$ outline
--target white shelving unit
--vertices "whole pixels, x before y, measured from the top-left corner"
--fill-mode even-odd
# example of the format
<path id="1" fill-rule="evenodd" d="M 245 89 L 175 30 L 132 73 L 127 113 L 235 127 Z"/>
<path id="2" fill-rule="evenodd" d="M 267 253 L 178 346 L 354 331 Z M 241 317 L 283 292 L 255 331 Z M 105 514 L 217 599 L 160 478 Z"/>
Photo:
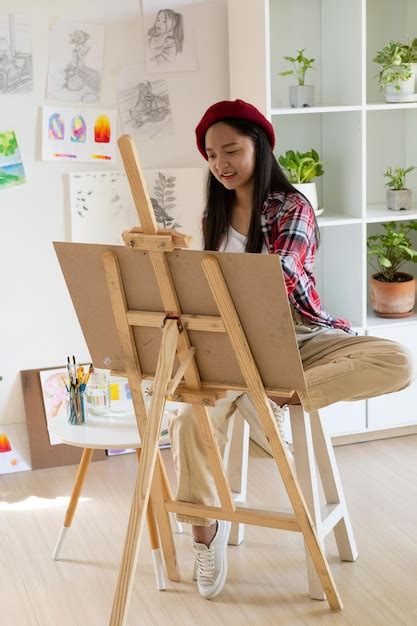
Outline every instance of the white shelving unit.
<path id="1" fill-rule="evenodd" d="M 277 138 L 276 155 L 283 154 L 289 149 L 304 150 L 315 148 L 324 162 L 325 174 L 316 180 L 320 205 L 325 210 L 318 219 L 322 240 L 317 257 L 315 272 L 323 307 L 333 315 L 347 318 L 359 332 L 387 337 L 410 346 L 417 357 L 417 314 L 402 320 L 389 320 L 376 317 L 369 304 L 369 277 L 373 270 L 367 264 L 366 241 L 368 235 L 380 231 L 382 223 L 387 221 L 417 219 L 417 204 L 408 212 L 390 212 L 385 207 L 384 171 L 389 167 L 417 165 L 417 103 L 387 104 L 377 82 L 378 66 L 371 59 L 390 40 L 408 41 L 417 36 L 417 0 L 276 0 L 228 0 L 229 32 L 230 97 L 250 101 L 266 114 L 274 126 Z M 417 432 L 417 408 L 412 400 L 417 388 L 416 383 L 409 390 L 375 399 L 352 403 L 339 403 L 322 411 L 330 432 L 345 442 Z M 315 58 L 314 70 L 308 72 L 306 82 L 315 86 L 315 107 L 294 109 L 288 105 L 288 87 L 295 80 L 277 75 L 288 67 L 282 56 L 294 56 L 297 49 L 305 49 L 306 56 Z M 408 175 L 407 182 L 413 189 L 417 201 L 417 170 Z M 417 274 L 415 267 L 409 267 L 411 273 Z"/>

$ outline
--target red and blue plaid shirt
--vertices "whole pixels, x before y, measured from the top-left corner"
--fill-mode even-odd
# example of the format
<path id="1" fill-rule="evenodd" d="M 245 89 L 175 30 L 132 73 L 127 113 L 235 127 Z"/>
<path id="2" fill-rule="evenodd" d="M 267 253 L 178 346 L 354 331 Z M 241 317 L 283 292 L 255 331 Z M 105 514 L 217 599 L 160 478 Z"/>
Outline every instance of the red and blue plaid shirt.
<path id="1" fill-rule="evenodd" d="M 314 213 L 309 203 L 298 193 L 273 192 L 269 194 L 262 209 L 261 224 L 265 239 L 266 246 L 271 254 L 279 254 L 281 261 L 289 300 L 292 306 L 308 321 L 321 326 L 341 329 L 349 333 L 353 333 L 350 323 L 344 319 L 334 318 L 322 310 L 319 296 L 315 288 L 315 279 L 312 273 L 315 253 L 317 248 Z"/>

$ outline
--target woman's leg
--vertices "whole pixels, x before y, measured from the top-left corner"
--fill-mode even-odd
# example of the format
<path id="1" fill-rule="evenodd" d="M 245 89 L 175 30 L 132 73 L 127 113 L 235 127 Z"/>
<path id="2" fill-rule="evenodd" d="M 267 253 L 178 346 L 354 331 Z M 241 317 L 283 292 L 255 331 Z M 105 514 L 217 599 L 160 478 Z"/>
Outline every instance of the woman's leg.
<path id="1" fill-rule="evenodd" d="M 341 332 L 326 332 L 305 342 L 299 348 L 305 374 L 307 392 L 298 394 L 306 411 L 316 410 L 339 401 L 359 400 L 399 391 L 409 385 L 414 376 L 414 360 L 407 348 L 393 341 L 371 336 L 354 336 Z"/>
<path id="2" fill-rule="evenodd" d="M 188 404 L 182 404 L 177 415 L 173 414 L 170 419 L 169 430 L 172 452 L 178 480 L 178 486 L 176 500 L 202 504 L 209 506 L 218 506 L 219 502 L 213 476 L 205 452 L 201 433 L 192 406 Z M 235 400 L 242 393 L 236 392 L 217 402 L 215 407 L 209 407 L 209 412 L 219 446 L 225 445 L 227 438 L 228 418 L 232 416 L 236 409 Z M 178 521 L 190 523 L 198 527 L 196 540 L 204 543 L 212 538 L 216 520 L 206 518 L 183 515 L 177 515 Z M 205 531 L 203 527 L 209 527 Z"/>

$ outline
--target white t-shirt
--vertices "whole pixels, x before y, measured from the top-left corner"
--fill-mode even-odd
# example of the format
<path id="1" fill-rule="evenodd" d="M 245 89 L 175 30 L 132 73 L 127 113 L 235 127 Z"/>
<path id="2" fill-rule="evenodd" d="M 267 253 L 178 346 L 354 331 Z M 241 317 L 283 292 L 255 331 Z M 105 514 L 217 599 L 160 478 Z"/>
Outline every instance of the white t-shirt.
<path id="1" fill-rule="evenodd" d="M 329 329 L 325 327 L 310 323 L 302 318 L 300 314 L 291 307 L 291 310 L 295 327 L 295 331 L 297 342 L 301 343 L 324 332 L 331 331 L 335 329 Z M 244 253 L 247 241 L 247 237 L 238 232 L 230 224 L 226 238 L 224 237 L 219 248 L 219 252 L 225 252 Z M 265 241 L 261 253 L 264 254 L 268 254 L 268 249 Z"/>

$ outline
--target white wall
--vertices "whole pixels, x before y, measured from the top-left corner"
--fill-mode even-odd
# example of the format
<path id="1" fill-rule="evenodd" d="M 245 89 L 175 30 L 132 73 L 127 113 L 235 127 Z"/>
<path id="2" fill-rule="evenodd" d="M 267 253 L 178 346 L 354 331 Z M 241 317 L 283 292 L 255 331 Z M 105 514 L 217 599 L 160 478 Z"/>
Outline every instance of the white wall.
<path id="1" fill-rule="evenodd" d="M 14 129 L 20 146 L 27 178 L 27 185 L 6 189 L 0 192 L 0 270 L 1 274 L 0 307 L 0 373 L 3 377 L 0 387 L 0 424 L 11 424 L 25 421 L 23 401 L 19 372 L 24 369 L 48 367 L 64 363 L 67 354 L 76 354 L 80 360 L 89 359 L 88 353 L 52 247 L 52 241 L 70 240 L 70 210 L 68 196 L 68 172 L 98 169 L 97 165 L 47 162 L 40 161 L 41 134 L 40 106 L 50 102 L 45 99 L 50 24 L 59 17 L 106 24 L 104 66 L 101 103 L 102 107 L 117 107 L 113 76 L 118 65 L 145 61 L 139 0 L 53 0 L 16 0 L 12 3 L 0 0 L 0 13 L 31 11 L 33 20 L 34 91 L 30 94 L 0 96 L 0 130 Z M 194 144 L 194 128 L 206 108 L 215 101 L 229 98 L 227 23 L 227 0 L 195 0 L 196 35 L 198 59 L 198 70 L 194 72 L 181 72 L 170 75 L 171 101 L 176 132 L 171 136 L 145 143 L 139 152 L 143 167 L 200 167 L 205 165 Z M 100 167 L 122 167 L 120 160 L 116 165 Z"/>

